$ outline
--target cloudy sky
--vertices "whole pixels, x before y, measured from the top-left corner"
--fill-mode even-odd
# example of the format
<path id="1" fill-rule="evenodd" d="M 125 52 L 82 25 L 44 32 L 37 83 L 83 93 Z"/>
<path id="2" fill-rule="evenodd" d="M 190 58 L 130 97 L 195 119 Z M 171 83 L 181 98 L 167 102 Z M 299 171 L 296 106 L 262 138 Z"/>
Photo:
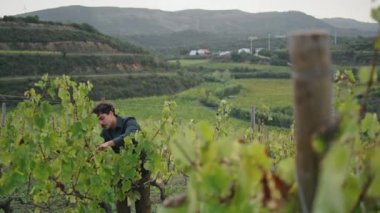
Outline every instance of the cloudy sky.
<path id="1" fill-rule="evenodd" d="M 301 11 L 318 18 L 328 18 L 335 17 L 350 18 L 366 22 L 374 22 L 370 17 L 370 9 L 379 3 L 380 0 L 0 0 L 0 16 L 17 14 L 50 8 L 72 5 L 95 6 L 133 7 L 144 8 L 159 9 L 169 11 L 174 11 L 188 9 L 209 9 L 213 10 L 222 9 L 239 9 L 248 12 L 288 11 L 291 10 Z"/>

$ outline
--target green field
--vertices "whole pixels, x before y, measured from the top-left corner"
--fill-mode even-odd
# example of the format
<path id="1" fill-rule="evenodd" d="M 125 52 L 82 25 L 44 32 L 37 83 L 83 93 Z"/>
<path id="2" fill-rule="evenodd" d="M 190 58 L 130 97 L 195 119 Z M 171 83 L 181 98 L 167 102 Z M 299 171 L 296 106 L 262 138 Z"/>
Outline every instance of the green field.
<path id="1" fill-rule="evenodd" d="M 161 112 L 165 101 L 175 101 L 177 105 L 176 115 L 178 119 L 185 121 L 195 120 L 195 122 L 205 120 L 213 123 L 216 121 L 215 110 L 201 105 L 198 100 L 199 95 L 202 90 L 212 90 L 223 86 L 223 83 L 205 83 L 199 86 L 182 92 L 172 96 L 160 96 L 115 100 L 114 102 L 122 115 L 132 115 L 140 120 L 151 121 L 158 121 L 161 117 Z M 242 85 L 244 89 L 241 93 L 234 97 L 227 98 L 229 105 L 247 108 L 255 104 L 258 108 L 266 106 L 267 107 L 284 106 L 291 105 L 291 80 L 261 79 L 246 79 L 234 81 Z M 230 118 L 233 125 L 240 127 L 248 128 L 250 124 L 248 122 L 232 118 Z"/>
<path id="2" fill-rule="evenodd" d="M 114 102 L 121 115 L 127 115 L 136 117 L 139 120 L 145 122 L 152 122 L 157 121 L 161 119 L 161 114 L 165 101 L 175 101 L 177 105 L 176 110 L 176 118 L 184 122 L 188 122 L 192 121 L 197 122 L 204 120 L 209 122 L 212 124 L 216 122 L 216 112 L 212 109 L 201 105 L 198 101 L 191 98 L 182 97 L 178 96 L 159 96 L 157 97 L 131 98 L 132 99 L 115 100 Z M 250 127 L 248 122 L 247 122 L 232 118 L 230 118 L 230 122 L 235 126 L 246 128 Z"/>
<path id="3" fill-rule="evenodd" d="M 116 56 L 114 57 L 121 56 L 140 56 L 143 54 L 137 53 L 107 53 L 87 52 L 84 53 L 80 52 L 75 52 L 65 53 L 62 51 L 54 51 L 36 50 L 0 50 L 0 56 L 1 54 L 8 55 L 57 55 L 74 56 L 104 56 L 109 57 Z"/>
<path id="4" fill-rule="evenodd" d="M 182 60 L 179 60 L 180 63 L 182 67 L 200 67 L 212 69 L 218 69 L 222 70 L 226 69 L 241 68 L 253 69 L 262 70 L 283 71 L 290 71 L 290 67 L 286 66 L 282 66 L 262 65 L 257 64 L 239 63 L 234 63 L 230 62 L 226 63 L 220 62 L 214 62 L 207 59 L 195 59 L 193 60 L 186 59 Z M 169 63 L 176 63 L 176 60 L 171 60 L 173 61 L 169 61 Z"/>
<path id="5" fill-rule="evenodd" d="M 178 118 L 185 121 L 189 121 L 192 119 L 195 121 L 206 120 L 211 123 L 215 122 L 215 110 L 204 106 L 200 104 L 198 99 L 202 91 L 207 90 L 214 90 L 223 87 L 224 83 L 203 83 L 202 85 L 192 88 L 171 96 L 160 96 L 136 98 L 117 100 L 114 101 L 123 114 L 136 116 L 139 120 L 159 120 L 161 117 L 161 113 L 165 100 L 175 101 L 177 104 L 177 108 L 176 113 Z M 237 83 L 243 86 L 242 90 L 238 95 L 230 97 L 226 99 L 229 104 L 241 108 L 248 109 L 252 106 L 256 106 L 258 108 L 269 108 L 289 106 L 293 106 L 293 87 L 291 79 L 242 79 L 238 80 L 234 80 L 229 83 Z M 242 127 L 249 127 L 249 123 L 247 122 L 231 118 L 231 122 Z M 355 89 L 356 93 L 364 91 L 364 87 L 362 84 Z"/>
<path id="6" fill-rule="evenodd" d="M 244 89 L 245 90 L 235 97 L 230 100 L 236 106 L 241 107 L 248 108 L 254 105 L 258 107 L 267 106 L 267 107 L 286 106 L 292 105 L 292 79 L 242 79 L 236 81 L 243 86 Z"/>
<path id="7" fill-rule="evenodd" d="M 47 51 L 29 50 L 0 50 L 0 54 L 11 55 L 62 55 L 62 53 L 57 51 Z"/>
<path id="8" fill-rule="evenodd" d="M 235 96 L 228 98 L 227 101 L 231 104 L 235 106 L 244 107 L 251 107 L 253 104 L 259 107 L 264 105 L 268 107 L 287 106 L 292 104 L 292 79 L 240 79 L 232 81 L 244 86 L 242 92 Z M 194 99 L 198 97 L 201 91 L 207 89 L 214 90 L 223 86 L 223 83 L 205 83 L 201 85 L 201 86 L 187 90 L 178 94 L 178 96 L 185 97 L 193 98 Z"/>

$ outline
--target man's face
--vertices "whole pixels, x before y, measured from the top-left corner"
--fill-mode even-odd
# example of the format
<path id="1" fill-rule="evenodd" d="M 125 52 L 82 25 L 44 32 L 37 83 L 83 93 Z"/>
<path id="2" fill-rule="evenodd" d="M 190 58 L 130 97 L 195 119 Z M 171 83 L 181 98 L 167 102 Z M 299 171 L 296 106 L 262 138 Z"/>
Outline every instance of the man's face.
<path id="1" fill-rule="evenodd" d="M 107 113 L 109 114 L 103 113 L 102 113 L 98 115 L 98 119 L 99 123 L 103 129 L 110 129 L 113 125 L 115 119 L 114 119 L 115 117 L 112 112 Z"/>

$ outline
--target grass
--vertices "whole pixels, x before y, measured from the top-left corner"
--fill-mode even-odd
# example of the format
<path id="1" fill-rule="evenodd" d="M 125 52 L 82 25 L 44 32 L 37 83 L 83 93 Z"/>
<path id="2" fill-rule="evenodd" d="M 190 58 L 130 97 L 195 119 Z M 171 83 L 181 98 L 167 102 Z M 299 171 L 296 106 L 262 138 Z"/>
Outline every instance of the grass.
<path id="1" fill-rule="evenodd" d="M 225 86 L 221 83 L 210 83 L 208 82 L 194 88 L 189 89 L 171 96 L 161 96 L 134 98 L 118 100 L 114 101 L 121 115 L 126 115 L 135 116 L 141 123 L 146 122 L 157 121 L 161 119 L 161 113 L 165 101 L 171 100 L 176 102 L 177 106 L 176 112 L 177 118 L 184 121 L 188 121 L 192 120 L 196 122 L 205 120 L 214 125 L 216 119 L 215 110 L 201 105 L 198 100 L 201 93 L 205 90 L 212 90 Z M 291 79 L 241 79 L 233 81 L 243 86 L 243 89 L 238 95 L 227 98 L 229 104 L 240 108 L 249 109 L 253 106 L 259 108 L 267 107 L 272 108 L 276 107 L 293 106 L 293 84 Z M 244 129 L 249 127 L 249 122 L 230 118 L 230 122 L 232 126 Z M 354 90 L 355 94 L 365 91 L 365 85 L 358 85 Z M 336 89 L 334 88 L 336 94 Z"/>
<path id="2" fill-rule="evenodd" d="M 287 106 L 292 104 L 292 79 L 241 79 L 233 81 L 243 86 L 243 90 L 237 95 L 229 98 L 226 100 L 231 104 L 235 106 L 248 108 L 253 105 L 260 106 L 274 107 L 279 106 Z M 223 83 L 205 83 L 200 86 L 182 92 L 177 95 L 180 97 L 184 97 L 196 99 L 199 95 L 201 91 L 207 89 L 214 90 L 223 86 Z"/>
<path id="3" fill-rule="evenodd" d="M 210 90 L 212 91 L 217 89 L 218 88 L 222 87 L 224 85 L 221 83 L 213 83 L 207 82 L 209 83 L 205 83 L 197 87 L 192 88 L 188 90 L 183 91 L 177 94 L 178 97 L 180 97 L 194 99 L 198 99 L 200 94 L 202 91 L 203 90 Z"/>
<path id="4" fill-rule="evenodd" d="M 187 122 L 193 121 L 198 122 L 202 120 L 206 120 L 212 124 L 216 122 L 216 115 L 215 110 L 207 107 L 202 106 L 198 101 L 190 97 L 178 96 L 159 96 L 155 97 L 134 98 L 117 100 L 114 101 L 116 108 L 120 111 L 119 115 L 124 115 L 133 116 L 137 118 L 141 123 L 148 122 L 152 122 L 157 121 L 161 119 L 161 114 L 163 107 L 165 101 L 175 101 L 177 106 L 175 111 L 177 119 Z M 230 122 L 235 126 L 245 128 L 249 128 L 249 123 L 241 120 L 230 118 Z"/>
<path id="5" fill-rule="evenodd" d="M 136 117 L 139 121 L 146 122 L 157 121 L 161 119 L 161 114 L 165 101 L 175 101 L 177 106 L 175 111 L 177 119 L 184 121 L 191 121 L 198 122 L 202 120 L 206 120 L 212 124 L 216 122 L 216 115 L 215 110 L 204 106 L 199 103 L 197 97 L 202 89 L 209 88 L 215 88 L 221 85 L 220 84 L 214 83 L 205 83 L 198 87 L 187 90 L 172 96 L 158 96 L 134 98 L 115 100 L 113 101 L 120 112 L 119 114 L 124 115 L 132 116 Z M 230 118 L 231 125 L 243 128 L 248 128 L 250 123 L 232 118 Z"/>
<path id="6" fill-rule="evenodd" d="M 46 51 L 28 50 L 0 50 L 0 54 L 9 55 L 62 55 L 62 53 L 57 51 Z"/>
<path id="7" fill-rule="evenodd" d="M 241 63 L 225 62 L 227 63 L 219 62 L 214 62 L 207 59 L 196 59 L 192 60 L 187 59 L 179 60 L 179 61 L 182 67 L 198 67 L 202 66 L 203 68 L 216 69 L 222 70 L 226 69 L 241 68 L 254 69 L 261 70 L 282 71 L 289 71 L 291 67 L 283 66 L 262 65 L 256 64 Z M 170 63 L 174 63 L 177 61 L 175 60 L 171 61 L 168 62 Z"/>
<path id="8" fill-rule="evenodd" d="M 292 105 L 292 79 L 242 79 L 236 81 L 243 86 L 244 90 L 237 96 L 230 100 L 236 106 L 245 108 L 249 108 L 254 105 L 257 107 L 268 106 L 266 107 L 287 106 Z"/>
<path id="9" fill-rule="evenodd" d="M 159 96 L 134 98 L 115 100 L 114 102 L 121 115 L 135 116 L 142 123 L 146 122 L 157 121 L 161 119 L 161 113 L 165 101 L 175 101 L 177 105 L 176 112 L 177 118 L 183 121 L 188 121 L 192 120 L 195 122 L 206 120 L 212 124 L 216 122 L 215 110 L 201 105 L 198 100 L 201 91 L 207 89 L 214 90 L 223 86 L 223 83 L 205 83 L 199 86 L 182 92 L 172 96 Z M 241 93 L 226 100 L 231 105 L 244 108 L 249 108 L 253 105 L 260 108 L 264 106 L 268 107 L 283 106 L 287 106 L 292 104 L 292 91 L 291 80 L 287 79 L 246 79 L 242 80 L 236 80 L 236 82 L 242 85 L 244 89 Z M 249 122 L 232 118 L 229 119 L 232 125 L 241 129 L 249 128 Z"/>

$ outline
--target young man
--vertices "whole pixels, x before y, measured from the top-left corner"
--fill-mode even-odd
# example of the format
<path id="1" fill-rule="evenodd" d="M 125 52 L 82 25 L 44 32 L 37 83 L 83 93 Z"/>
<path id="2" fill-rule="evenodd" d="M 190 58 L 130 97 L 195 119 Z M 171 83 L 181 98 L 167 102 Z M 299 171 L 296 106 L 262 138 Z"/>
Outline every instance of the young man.
<path id="1" fill-rule="evenodd" d="M 136 121 L 134 117 L 127 117 L 123 118 L 119 116 L 115 113 L 115 109 L 112 103 L 106 102 L 101 102 L 95 106 L 92 112 L 98 116 L 98 120 L 100 125 L 103 129 L 101 133 L 101 137 L 103 137 L 105 142 L 99 146 L 98 146 L 97 150 L 102 151 L 108 148 L 112 148 L 115 153 L 120 153 L 120 149 L 124 147 L 124 138 L 127 136 L 132 136 L 135 132 L 140 130 L 140 127 Z M 140 167 L 141 171 L 141 180 L 138 181 L 136 190 L 140 193 L 140 199 L 135 202 L 136 213 L 151 213 L 150 198 L 150 187 L 149 183 L 150 177 L 150 172 L 143 168 L 144 158 L 146 157 L 142 156 L 141 157 L 142 162 Z M 116 202 L 117 212 L 130 212 L 130 207 L 128 207 L 127 198 L 125 200 Z M 132 141 L 136 146 L 137 142 L 132 138 Z"/>

